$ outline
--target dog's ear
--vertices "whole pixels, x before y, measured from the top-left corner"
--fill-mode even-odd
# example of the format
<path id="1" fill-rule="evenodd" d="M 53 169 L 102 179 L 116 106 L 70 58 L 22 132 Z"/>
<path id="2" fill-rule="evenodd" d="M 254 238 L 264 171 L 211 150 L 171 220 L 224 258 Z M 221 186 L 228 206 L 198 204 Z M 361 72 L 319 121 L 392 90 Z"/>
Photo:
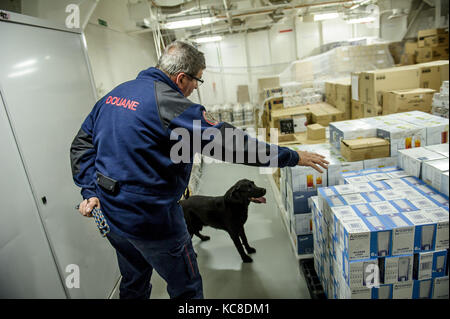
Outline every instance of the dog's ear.
<path id="1" fill-rule="evenodd" d="M 238 186 L 234 186 L 228 190 L 224 197 L 225 197 L 226 202 L 237 204 L 247 204 L 248 199 L 244 197 L 241 191 L 241 187 L 239 184 Z"/>

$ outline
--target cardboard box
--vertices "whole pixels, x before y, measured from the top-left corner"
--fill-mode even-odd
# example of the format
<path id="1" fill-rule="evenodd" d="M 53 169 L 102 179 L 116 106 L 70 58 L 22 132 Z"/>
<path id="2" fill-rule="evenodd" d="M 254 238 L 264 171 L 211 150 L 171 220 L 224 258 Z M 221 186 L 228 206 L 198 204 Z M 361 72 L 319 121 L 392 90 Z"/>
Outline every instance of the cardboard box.
<path id="1" fill-rule="evenodd" d="M 450 277 L 447 276 L 443 277 L 435 278 L 433 284 L 433 289 L 432 298 L 435 299 L 449 299 L 449 278 Z"/>
<path id="2" fill-rule="evenodd" d="M 351 119 L 359 119 L 364 117 L 364 112 L 363 105 L 361 102 L 352 99 L 351 102 Z"/>
<path id="3" fill-rule="evenodd" d="M 402 213 L 413 224 L 415 228 L 414 243 L 414 253 L 418 253 L 424 251 L 431 251 L 435 249 L 435 242 L 436 224 L 426 215 L 425 211 L 414 211 Z"/>
<path id="4" fill-rule="evenodd" d="M 417 88 L 420 84 L 420 74 L 419 70 L 410 66 L 409 66 L 363 72 L 360 75 L 360 87 L 361 97 L 360 101 L 366 104 L 375 105 L 381 105 L 380 100 L 381 99 L 380 92 L 382 91 L 400 89 Z"/>
<path id="5" fill-rule="evenodd" d="M 432 60 L 444 60 L 449 58 L 449 49 L 446 45 L 445 47 L 433 47 L 432 50 Z"/>
<path id="6" fill-rule="evenodd" d="M 326 102 L 332 105 L 335 105 L 336 98 L 336 86 L 335 88 L 336 83 L 327 81 L 326 83 L 325 81 L 325 94 Z"/>
<path id="7" fill-rule="evenodd" d="M 342 140 L 341 143 L 341 153 L 344 158 L 349 161 L 359 161 L 383 157 L 388 157 L 390 150 L 389 142 L 387 140 L 379 138 L 362 138 L 364 139 Z"/>
<path id="8" fill-rule="evenodd" d="M 404 47 L 404 54 L 411 55 L 415 55 L 415 52 L 417 48 L 417 42 L 415 41 L 406 41 Z"/>
<path id="9" fill-rule="evenodd" d="M 336 89 L 336 97 L 335 104 L 336 108 L 344 113 L 343 117 L 344 121 L 346 119 L 350 119 L 351 117 L 351 84 L 340 83 L 336 83 L 335 87 Z"/>
<path id="10" fill-rule="evenodd" d="M 416 50 L 416 61 L 420 63 L 425 62 L 429 62 L 433 60 L 432 55 L 432 48 L 430 47 L 418 47 Z"/>
<path id="11" fill-rule="evenodd" d="M 334 123 L 330 123 L 329 128 L 329 136 L 330 143 L 335 149 L 339 151 L 341 146 L 341 139 L 352 139 L 372 137 L 377 137 L 377 126 L 375 123 L 371 123 L 367 122 L 367 119 L 357 119 L 359 120 L 343 121 Z"/>
<path id="12" fill-rule="evenodd" d="M 417 88 L 416 89 L 396 90 L 383 92 L 382 107 L 382 114 L 384 115 L 396 113 L 416 110 L 430 113 L 432 105 L 432 101 L 435 90 L 431 89 Z"/>
<path id="13" fill-rule="evenodd" d="M 270 77 L 266 77 L 260 78 L 257 80 L 257 84 L 258 100 L 260 104 L 264 101 L 265 97 L 264 93 L 264 89 L 279 87 L 280 85 L 280 81 L 279 76 L 274 76 Z"/>
<path id="14" fill-rule="evenodd" d="M 403 54 L 402 55 L 400 59 L 400 65 L 414 65 L 416 62 L 416 55 L 414 54 L 405 54 L 407 53 Z"/>
<path id="15" fill-rule="evenodd" d="M 436 47 L 441 46 L 448 47 L 449 43 L 449 38 L 448 33 L 444 33 L 446 34 L 440 34 L 427 37 L 424 38 L 424 46 L 427 47 Z"/>
<path id="16" fill-rule="evenodd" d="M 308 106 L 311 112 L 312 122 L 313 123 L 321 124 L 323 126 L 328 126 L 330 122 L 335 122 L 343 120 L 344 113 L 341 111 L 335 108 L 331 105 L 327 103 L 319 103 L 310 105 Z"/>
<path id="17" fill-rule="evenodd" d="M 436 29 L 431 29 L 419 30 L 418 33 L 418 47 L 421 48 L 425 46 L 425 38 L 427 37 L 440 35 L 448 33 L 444 28 L 434 28 Z"/>
<path id="18" fill-rule="evenodd" d="M 319 124 L 312 124 L 307 126 L 307 138 L 311 140 L 325 139 L 325 127 Z"/>
<path id="19" fill-rule="evenodd" d="M 430 88 L 435 90 L 439 92 L 443 81 L 449 81 L 449 60 L 439 60 L 437 61 L 417 64 L 413 67 L 417 67 L 420 71 L 420 83 L 419 88 Z"/>
<path id="20" fill-rule="evenodd" d="M 382 115 L 383 113 L 383 107 L 379 105 L 375 105 L 363 103 L 363 112 L 364 118 L 376 117 Z"/>
<path id="21" fill-rule="evenodd" d="M 249 90 L 248 85 L 238 85 L 237 90 L 237 102 L 243 104 L 249 102 L 250 102 Z"/>

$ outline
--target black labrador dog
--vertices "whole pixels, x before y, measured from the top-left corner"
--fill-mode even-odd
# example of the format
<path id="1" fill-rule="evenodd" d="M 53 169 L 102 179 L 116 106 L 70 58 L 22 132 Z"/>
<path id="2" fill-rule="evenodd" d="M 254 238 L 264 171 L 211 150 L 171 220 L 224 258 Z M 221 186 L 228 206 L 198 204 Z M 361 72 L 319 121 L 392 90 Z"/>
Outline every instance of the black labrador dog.
<path id="1" fill-rule="evenodd" d="M 243 247 L 244 246 L 248 254 L 255 253 L 255 249 L 249 246 L 244 229 L 244 225 L 247 220 L 248 214 L 248 207 L 250 202 L 259 203 L 266 203 L 264 196 L 266 193 L 266 189 L 257 187 L 254 182 L 246 179 L 240 180 L 228 190 L 224 196 L 213 197 L 209 196 L 187 196 L 187 199 L 179 201 L 183 209 L 187 227 L 191 237 L 195 234 L 203 241 L 209 240 L 210 237 L 199 234 L 204 225 L 227 231 L 234 243 L 244 263 L 253 262 L 252 258 L 245 253 Z"/>

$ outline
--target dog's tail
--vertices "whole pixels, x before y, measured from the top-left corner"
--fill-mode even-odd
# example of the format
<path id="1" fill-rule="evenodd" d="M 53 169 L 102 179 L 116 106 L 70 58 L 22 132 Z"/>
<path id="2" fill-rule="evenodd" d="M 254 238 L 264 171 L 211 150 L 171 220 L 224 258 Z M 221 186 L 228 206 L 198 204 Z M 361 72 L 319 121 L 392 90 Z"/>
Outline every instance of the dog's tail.
<path id="1" fill-rule="evenodd" d="M 183 195 L 183 196 L 185 200 L 189 198 L 191 193 L 190 194 L 190 190 L 188 186 L 185 190 L 184 194 Z"/>

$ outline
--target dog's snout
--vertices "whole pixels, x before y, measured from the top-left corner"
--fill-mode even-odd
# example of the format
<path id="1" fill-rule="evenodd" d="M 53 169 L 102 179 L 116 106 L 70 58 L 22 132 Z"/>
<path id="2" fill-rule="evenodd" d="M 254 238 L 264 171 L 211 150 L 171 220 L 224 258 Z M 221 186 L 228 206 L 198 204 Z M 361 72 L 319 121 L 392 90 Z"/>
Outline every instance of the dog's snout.
<path id="1" fill-rule="evenodd" d="M 266 193 L 266 189 L 265 188 L 261 188 L 261 189 L 263 193 L 264 196 Z"/>

